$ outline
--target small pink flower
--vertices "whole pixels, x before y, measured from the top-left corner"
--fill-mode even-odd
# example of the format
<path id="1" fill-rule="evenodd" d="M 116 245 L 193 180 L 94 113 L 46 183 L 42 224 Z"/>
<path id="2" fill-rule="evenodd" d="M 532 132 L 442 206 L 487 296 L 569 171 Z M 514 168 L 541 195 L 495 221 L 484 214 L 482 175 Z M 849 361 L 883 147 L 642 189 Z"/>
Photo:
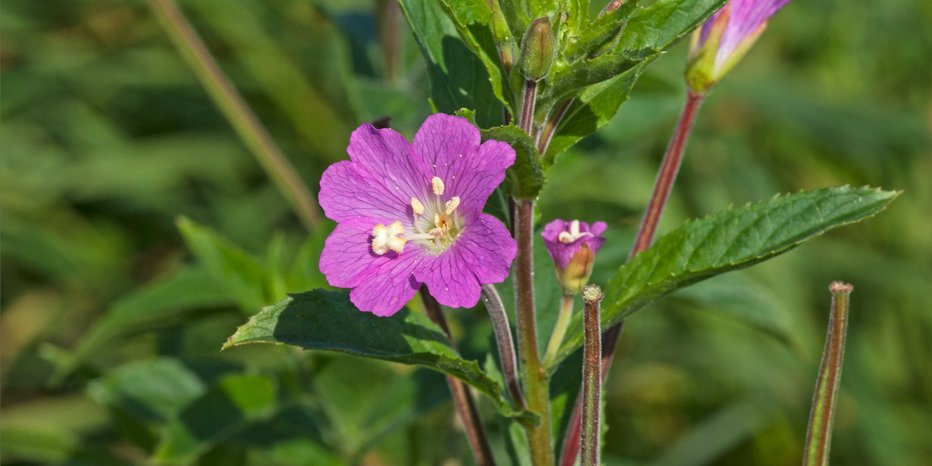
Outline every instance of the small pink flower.
<path id="1" fill-rule="evenodd" d="M 694 34 L 690 52 L 690 62 L 687 73 L 687 79 L 695 91 L 704 91 L 715 85 L 744 55 L 766 28 L 767 21 L 791 0 L 732 0 L 706 21 Z"/>
<path id="2" fill-rule="evenodd" d="M 400 310 L 424 283 L 439 303 L 453 307 L 470 307 L 476 305 L 480 297 L 482 284 L 503 282 L 518 248 L 505 226 L 497 219 L 481 212 L 489 196 L 504 179 L 506 169 L 514 163 L 516 153 L 507 143 L 491 140 L 480 144 L 480 131 L 464 118 L 436 113 L 427 118 L 411 143 L 396 131 L 364 124 L 352 133 L 348 150 L 351 160 L 336 163 L 326 170 L 321 180 L 320 203 L 327 217 L 340 223 L 326 240 L 319 266 L 332 286 L 351 288 L 350 299 L 362 311 L 388 317 Z"/>
<path id="3" fill-rule="evenodd" d="M 606 240 L 601 235 L 607 228 L 607 224 L 603 222 L 596 222 L 590 227 L 588 223 L 575 220 L 568 222 L 561 219 L 557 219 L 546 225 L 542 235 L 549 254 L 554 261 L 558 279 L 565 293 L 570 294 L 576 294 L 587 282 L 591 274 L 594 257 Z"/>

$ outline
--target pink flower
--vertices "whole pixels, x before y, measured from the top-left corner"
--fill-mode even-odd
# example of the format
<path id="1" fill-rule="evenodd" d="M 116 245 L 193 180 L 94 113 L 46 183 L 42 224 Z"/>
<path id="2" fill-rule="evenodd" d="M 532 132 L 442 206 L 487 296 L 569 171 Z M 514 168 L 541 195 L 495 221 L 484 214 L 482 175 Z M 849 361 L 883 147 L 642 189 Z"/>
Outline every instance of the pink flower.
<path id="1" fill-rule="evenodd" d="M 506 169 L 514 163 L 516 153 L 507 143 L 491 140 L 480 144 L 480 131 L 464 118 L 436 113 L 427 118 L 411 143 L 392 129 L 379 129 L 365 123 L 352 133 L 348 150 L 351 160 L 337 163 L 326 169 L 321 181 L 320 203 L 327 217 L 340 223 L 326 240 L 319 266 L 332 286 L 351 288 L 350 299 L 362 311 L 389 317 L 406 304 L 423 283 L 440 303 L 452 307 L 472 307 L 479 301 L 482 284 L 503 282 L 518 248 L 506 227 L 497 219 L 481 212 L 489 196 L 504 179 Z"/>
<path id="2" fill-rule="evenodd" d="M 694 90 L 702 92 L 714 86 L 744 55 L 766 28 L 768 19 L 789 2 L 789 0 L 732 0 L 706 21 L 694 34 L 691 46 L 687 78 Z"/>
<path id="3" fill-rule="evenodd" d="M 594 256 L 606 241 L 601 235 L 607 228 L 607 224 L 603 222 L 594 222 L 591 228 L 588 223 L 575 220 L 568 222 L 561 219 L 557 219 L 546 225 L 541 235 L 551 257 L 554 261 L 557 275 L 565 294 L 576 294 L 586 283 L 591 275 Z"/>

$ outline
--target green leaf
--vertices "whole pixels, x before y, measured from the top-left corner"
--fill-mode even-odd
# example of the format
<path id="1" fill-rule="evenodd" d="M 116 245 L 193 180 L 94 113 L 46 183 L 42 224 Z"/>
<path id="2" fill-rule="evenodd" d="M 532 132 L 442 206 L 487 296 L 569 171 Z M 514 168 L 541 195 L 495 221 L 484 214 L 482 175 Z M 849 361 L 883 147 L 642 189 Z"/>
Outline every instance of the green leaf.
<path id="1" fill-rule="evenodd" d="M 505 182 L 506 188 L 515 198 L 535 199 L 545 183 L 543 168 L 533 139 L 517 126 L 509 125 L 496 127 L 481 131 L 483 141 L 492 139 L 509 143 L 516 151 L 516 159 L 514 165 L 508 169 Z"/>
<path id="2" fill-rule="evenodd" d="M 241 249 L 208 228 L 200 225 L 185 217 L 179 217 L 176 223 L 190 249 L 215 279 L 221 283 L 235 299 L 243 311 L 251 314 L 264 304 L 278 299 L 269 289 L 266 273 L 262 265 L 257 260 Z"/>
<path id="3" fill-rule="evenodd" d="M 142 419 L 159 422 L 167 422 L 175 419 L 180 412 L 190 403 L 203 395 L 207 390 L 206 384 L 193 372 L 177 360 L 169 358 L 161 358 L 150 361 L 138 361 L 119 368 L 102 379 L 92 381 L 87 390 L 97 402 L 107 406 L 120 407 Z"/>
<path id="4" fill-rule="evenodd" d="M 575 144 L 581 139 L 607 124 L 627 98 L 636 80 L 658 55 L 645 58 L 642 51 L 653 50 L 659 53 L 666 51 L 702 23 L 723 5 L 726 0 L 660 0 L 629 19 L 618 44 L 614 50 L 623 52 L 629 56 L 636 56 L 644 58 L 639 64 L 612 78 L 593 85 L 582 91 L 569 107 L 548 148 L 544 158 L 545 167 L 549 167 L 556 156 Z"/>
<path id="5" fill-rule="evenodd" d="M 476 121 L 481 127 L 491 127 L 502 123 L 503 115 L 501 104 L 493 89 L 486 66 L 480 58 L 476 56 L 462 40 L 455 24 L 435 0 L 400 0 L 399 4 L 412 30 L 425 59 L 431 86 L 431 99 L 436 110 L 443 113 L 451 114 L 461 108 L 473 109 L 477 112 Z"/>
<path id="6" fill-rule="evenodd" d="M 229 294 L 211 275 L 199 266 L 187 266 L 171 277 L 144 287 L 121 298 L 108 309 L 106 314 L 94 325 L 64 362 L 56 368 L 55 381 L 60 381 L 87 359 L 99 351 L 111 345 L 122 337 L 155 328 L 177 324 L 180 318 L 200 309 L 215 307 L 229 306 L 233 304 Z"/>
<path id="7" fill-rule="evenodd" d="M 674 291 L 719 274 L 753 265 L 783 253 L 830 229 L 867 218 L 884 209 L 899 193 L 865 187 L 857 188 L 845 187 L 824 188 L 783 196 L 775 196 L 771 200 L 726 210 L 697 221 L 690 222 L 664 236 L 651 248 L 635 256 L 607 286 L 602 312 L 602 325 L 607 328 L 619 322 L 629 315 Z M 581 315 L 577 314 L 572 321 L 556 361 L 561 361 L 582 345 L 583 336 Z M 557 363 L 547 371 L 554 372 Z"/>
<path id="8" fill-rule="evenodd" d="M 244 344 L 261 342 L 292 345 L 307 349 L 337 352 L 406 364 L 422 365 L 458 378 L 471 385 L 490 397 L 502 414 L 508 416 L 531 417 L 526 411 L 519 412 L 508 403 L 502 395 L 500 386 L 480 369 L 477 362 L 464 360 L 450 345 L 443 331 L 423 315 L 404 308 L 391 317 L 380 317 L 358 311 L 350 301 L 347 293 L 318 290 L 295 294 L 284 300 L 264 308 L 236 331 L 224 345 L 223 349 Z"/>
<path id="9" fill-rule="evenodd" d="M 492 12 L 488 5 L 483 0 L 459 1 L 451 3 L 446 0 L 440 0 L 440 5 L 452 22 L 464 44 L 484 65 L 489 77 L 491 87 L 496 97 L 511 113 L 515 114 L 515 96 L 509 84 L 509 74 L 502 63 L 498 46 L 492 30 Z"/>

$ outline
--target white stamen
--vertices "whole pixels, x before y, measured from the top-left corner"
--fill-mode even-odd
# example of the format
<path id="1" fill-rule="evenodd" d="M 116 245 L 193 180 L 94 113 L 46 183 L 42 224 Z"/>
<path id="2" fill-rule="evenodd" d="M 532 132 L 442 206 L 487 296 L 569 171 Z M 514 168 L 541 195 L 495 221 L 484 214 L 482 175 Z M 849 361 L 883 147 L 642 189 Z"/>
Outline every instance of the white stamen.
<path id="1" fill-rule="evenodd" d="M 592 234 L 588 232 L 580 232 L 580 222 L 577 220 L 573 220 L 570 225 L 570 231 L 568 232 L 565 231 L 560 233 L 558 237 L 558 241 L 565 243 L 571 243 L 575 241 L 584 236 L 592 236 Z"/>
<path id="2" fill-rule="evenodd" d="M 404 234 L 404 228 L 400 221 L 396 221 L 386 227 L 381 224 L 376 225 L 372 231 L 372 248 L 375 253 L 382 256 L 390 250 L 399 253 L 403 252 L 404 247 L 406 243 L 406 239 L 397 236 Z"/>
<path id="3" fill-rule="evenodd" d="M 415 215 L 420 215 L 424 213 L 425 209 L 422 203 L 416 199 L 415 198 L 411 198 L 411 205 Z"/>
<path id="4" fill-rule="evenodd" d="M 460 204 L 460 198 L 455 196 L 451 200 L 446 202 L 445 207 L 446 207 L 445 211 L 447 215 L 451 215 Z"/>
<path id="5" fill-rule="evenodd" d="M 440 178 L 435 176 L 431 179 L 432 190 L 435 195 L 439 196 L 443 194 L 444 190 L 444 183 Z"/>
<path id="6" fill-rule="evenodd" d="M 428 234 L 434 237 L 439 237 L 443 235 L 443 232 L 441 228 L 437 227 L 435 227 L 428 231 Z"/>

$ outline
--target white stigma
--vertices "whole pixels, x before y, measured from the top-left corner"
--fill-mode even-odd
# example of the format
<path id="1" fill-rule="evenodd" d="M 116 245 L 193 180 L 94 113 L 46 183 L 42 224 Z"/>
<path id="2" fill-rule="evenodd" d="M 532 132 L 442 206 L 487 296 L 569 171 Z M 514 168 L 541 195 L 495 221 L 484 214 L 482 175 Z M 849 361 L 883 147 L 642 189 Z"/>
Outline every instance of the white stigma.
<path id="1" fill-rule="evenodd" d="M 414 198 L 411 198 L 411 204 L 413 211 L 416 215 L 420 215 L 424 214 L 425 210 L 425 208 L 421 202 Z"/>
<path id="2" fill-rule="evenodd" d="M 379 255 L 383 255 L 390 250 L 399 253 L 403 252 L 404 247 L 406 243 L 406 239 L 397 236 L 404 234 L 404 227 L 400 221 L 396 221 L 386 227 L 381 224 L 376 225 L 372 231 L 372 251 Z"/>
<path id="3" fill-rule="evenodd" d="M 588 232 L 580 232 L 580 222 L 577 220 L 573 220 L 570 225 L 570 231 L 568 232 L 565 231 L 560 233 L 558 237 L 558 240 L 563 243 L 571 243 L 575 241 L 584 236 L 592 236 L 592 234 Z"/>
<path id="4" fill-rule="evenodd" d="M 444 183 L 440 178 L 435 176 L 431 179 L 432 190 L 435 195 L 439 196 L 444 193 Z"/>
<path id="5" fill-rule="evenodd" d="M 451 215 L 460 204 L 460 198 L 455 196 L 450 200 L 445 203 L 445 211 L 447 215 Z"/>

